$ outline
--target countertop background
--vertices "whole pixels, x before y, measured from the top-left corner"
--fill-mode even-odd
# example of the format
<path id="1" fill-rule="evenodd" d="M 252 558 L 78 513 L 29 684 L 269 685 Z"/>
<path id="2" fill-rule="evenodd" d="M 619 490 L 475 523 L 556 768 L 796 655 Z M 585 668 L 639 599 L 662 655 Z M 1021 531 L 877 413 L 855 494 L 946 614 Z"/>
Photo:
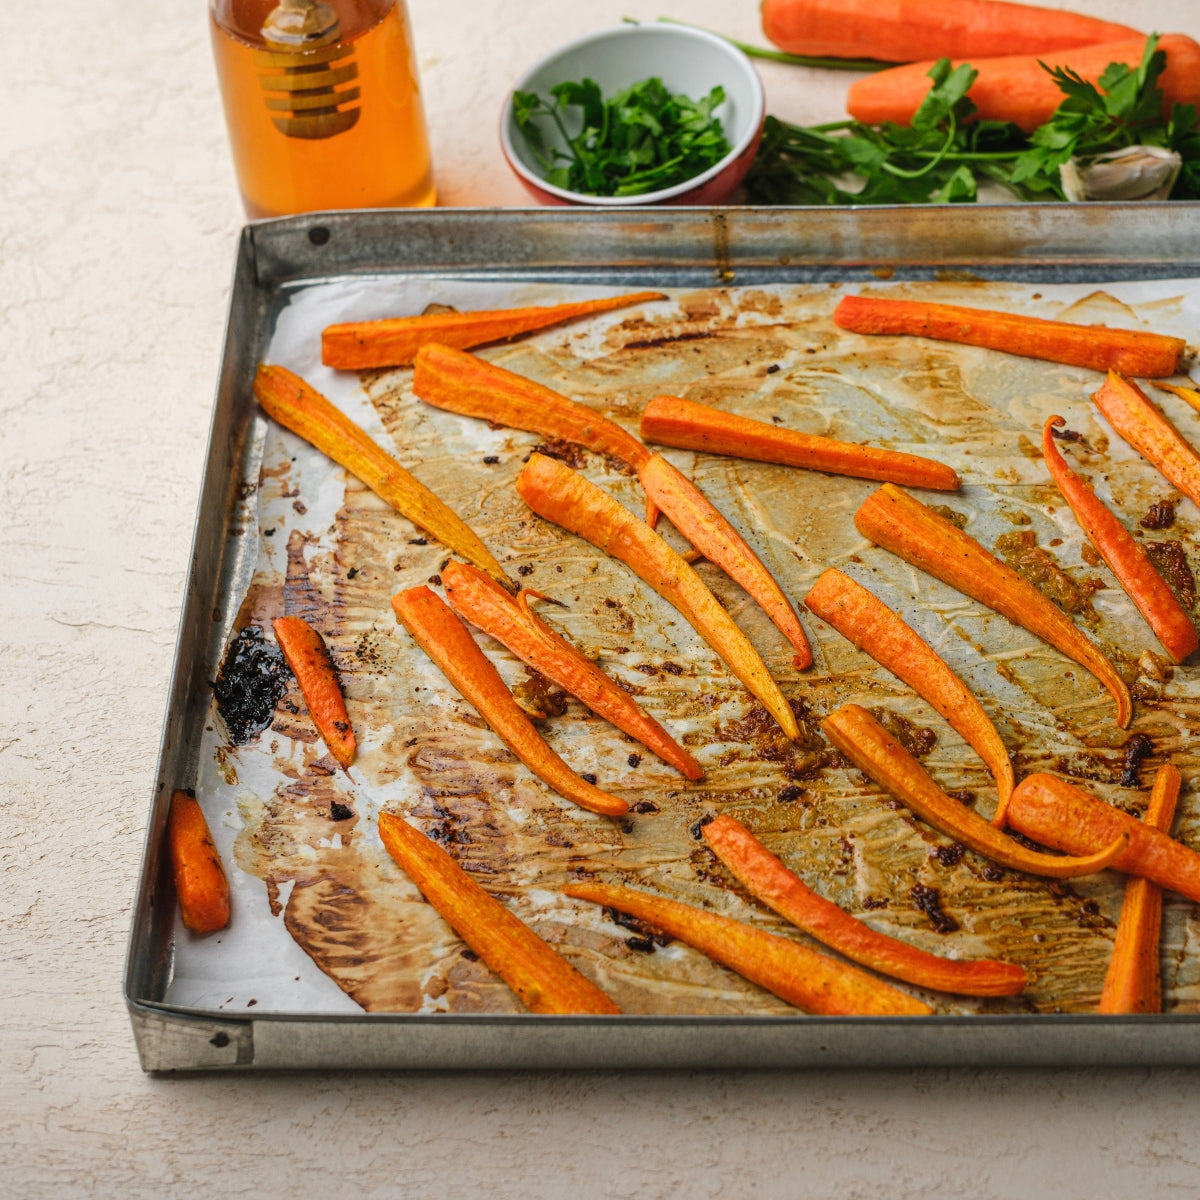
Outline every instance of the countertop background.
<path id="1" fill-rule="evenodd" d="M 296 1191 L 364 1196 L 633 1197 L 1104 1197 L 1200 1195 L 1200 1147 L 1193 1135 L 1200 1073 L 1190 1070 L 1068 1070 L 731 1073 L 348 1074 L 152 1078 L 141 1074 L 121 994 L 123 958 L 160 734 L 237 236 L 243 220 L 226 145 L 202 0 L 59 0 L 53 5 L 13 6 L 5 25 L 0 156 L 0 856 L 0 1197 L 284 1196 Z M 519 205 L 526 199 L 499 157 L 496 121 L 508 84 L 527 63 L 566 39 L 625 17 L 676 16 L 761 45 L 756 5 L 705 0 L 593 0 L 585 6 L 546 0 L 410 0 L 442 205 Z M 802 123 L 840 116 L 846 77 L 763 64 L 769 112 Z M 1196 0 L 1090 0 L 1089 11 L 1147 29 L 1200 35 Z"/>

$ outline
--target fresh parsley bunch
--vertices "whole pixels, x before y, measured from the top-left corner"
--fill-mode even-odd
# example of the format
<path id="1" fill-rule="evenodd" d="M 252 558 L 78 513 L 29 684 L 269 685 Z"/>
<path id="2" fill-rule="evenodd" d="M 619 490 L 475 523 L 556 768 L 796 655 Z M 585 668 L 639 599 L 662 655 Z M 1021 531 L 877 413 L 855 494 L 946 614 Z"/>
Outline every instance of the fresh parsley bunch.
<path id="1" fill-rule="evenodd" d="M 586 78 L 579 82 L 565 82 L 550 89 L 550 98 L 518 90 L 514 95 L 515 120 L 551 185 L 574 191 L 599 196 L 627 196 L 656 191 L 693 178 L 718 162 L 731 150 L 720 121 L 713 115 L 726 98 L 719 85 L 698 101 L 669 91 L 658 77 L 639 82 L 605 100 L 598 84 Z M 542 123 L 548 119 L 557 129 L 567 149 L 549 144 Z"/>

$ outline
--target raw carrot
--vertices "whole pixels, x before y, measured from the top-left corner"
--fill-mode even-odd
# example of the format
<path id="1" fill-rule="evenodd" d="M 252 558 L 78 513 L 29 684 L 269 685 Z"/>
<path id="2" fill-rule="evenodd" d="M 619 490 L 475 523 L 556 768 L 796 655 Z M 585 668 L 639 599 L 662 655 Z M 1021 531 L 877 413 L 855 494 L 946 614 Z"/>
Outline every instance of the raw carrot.
<path id="1" fill-rule="evenodd" d="M 1022 356 L 1105 371 L 1113 369 L 1138 376 L 1174 374 L 1187 345 L 1183 339 L 1147 332 L 1065 322 L 1012 313 L 922 301 L 847 294 L 837 304 L 832 318 L 839 327 L 865 335 L 909 335 L 982 347 Z"/>
<path id="2" fill-rule="evenodd" d="M 426 653 L 522 763 L 557 792 L 585 809 L 607 816 L 621 816 L 629 811 L 625 801 L 607 794 L 575 773 L 544 741 L 462 622 L 429 587 L 421 586 L 397 594 L 391 601 L 396 615 Z"/>
<path id="3" fill-rule="evenodd" d="M 1187 613 L 1138 543 L 1096 495 L 1088 484 L 1068 466 L 1052 435 L 1053 429 L 1065 425 L 1064 418 L 1056 415 L 1047 419 L 1043 429 L 1043 452 L 1054 482 L 1070 506 L 1084 532 L 1121 583 L 1173 661 L 1180 663 L 1200 646 L 1200 636 Z"/>
<path id="4" fill-rule="evenodd" d="M 779 464 L 853 477 L 893 482 L 908 486 L 950 491 L 960 488 L 960 480 L 953 468 L 924 457 L 867 445 L 860 445 L 774 426 L 765 422 L 724 412 L 697 402 L 670 396 L 657 396 L 643 410 L 640 433 L 649 441 L 674 447 Z"/>
<path id="5" fill-rule="evenodd" d="M 811 889 L 762 844 L 744 825 L 725 814 L 702 826 L 702 833 L 720 860 L 754 897 L 824 944 L 857 963 L 921 987 L 952 993 L 982 996 L 1003 996 L 1021 993 L 1028 979 L 1021 965 L 995 960 L 959 961 L 935 955 L 872 929 Z"/>
<path id="6" fill-rule="evenodd" d="M 1111 958 L 1098 1009 L 1102 1013 L 1156 1013 L 1162 1011 L 1160 948 L 1162 904 L 1161 887 L 1146 879 L 1134 876 L 1127 880 Z M 1144 819 L 1145 824 L 1164 833 L 1169 833 L 1182 780 L 1179 770 L 1169 763 L 1159 768 Z"/>
<path id="7" fill-rule="evenodd" d="M 806 1012 L 828 1015 L 859 1015 L 892 1016 L 927 1015 L 933 1011 L 928 1005 L 857 968 L 838 961 L 791 940 L 755 928 L 740 921 L 662 897 L 626 887 L 580 883 L 564 889 L 566 895 L 627 913 L 694 947 L 702 953 Z"/>
<path id="8" fill-rule="evenodd" d="M 480 958 L 502 978 L 531 1012 L 553 1014 L 614 1014 L 620 1011 L 616 1004 L 528 926 L 477 884 L 444 849 L 395 814 L 381 811 L 378 821 L 380 837 L 390 856 L 404 869 L 430 904 Z"/>
<path id="9" fill-rule="evenodd" d="M 1134 382 L 1114 370 L 1109 372 L 1105 382 L 1092 396 L 1093 401 L 1118 434 L 1188 498 L 1200 506 L 1200 455 Z"/>
<path id="10" fill-rule="evenodd" d="M 1140 36 L 1133 28 L 1061 9 L 993 0 L 890 0 L 885 5 L 876 0 L 764 0 L 761 9 L 763 31 L 770 41 L 788 53 L 845 58 L 867 58 L 900 63 L 945 57 L 987 58 L 999 55 L 1031 54 Z"/>
<path id="11" fill-rule="evenodd" d="M 919 762 L 860 705 L 846 704 L 827 717 L 821 725 L 832 744 L 855 765 L 927 823 L 1001 865 L 1039 876 L 1069 878 L 1094 873 L 1114 864 L 1127 845 L 1122 830 L 1098 844 L 1090 844 L 1083 857 L 1061 857 L 1029 850 L 1004 834 L 996 826 L 945 793 L 926 772 Z"/>
<path id="12" fill-rule="evenodd" d="M 605 492 L 565 465 L 543 455 L 533 454 L 518 477 L 516 488 L 529 507 L 540 516 L 580 536 L 627 565 L 653 589 L 676 608 L 727 664 L 731 671 L 766 708 L 791 740 L 800 737 L 794 714 L 760 656 L 693 569 L 662 538 Z"/>
<path id="13" fill-rule="evenodd" d="M 976 105 L 976 119 L 1012 122 L 1027 134 L 1048 122 L 1065 98 L 1048 68 L 1063 68 L 1096 85 L 1110 63 L 1123 63 L 1136 70 L 1142 60 L 1147 38 L 1138 37 L 1040 54 L 1018 54 L 968 59 L 978 75 L 966 95 Z M 867 124 L 895 123 L 908 126 L 932 86 L 929 74 L 937 55 L 927 60 L 886 69 L 855 81 L 848 89 L 846 107 L 851 118 Z M 1170 34 L 1159 37 L 1157 47 L 1166 54 L 1166 66 L 1156 83 L 1162 94 L 1162 116 L 1168 118 L 1175 104 L 1196 104 L 1200 99 L 1200 46 L 1190 36 Z M 957 55 L 951 55 L 956 67 L 963 60 Z"/>
<path id="14" fill-rule="evenodd" d="M 259 364 L 254 383 L 254 394 L 267 415 L 317 448 L 363 482 L 370 489 L 424 531 L 507 585 L 508 577 L 479 537 L 444 503 L 321 394 L 287 368 Z"/>
<path id="15" fill-rule="evenodd" d="M 1117 724 L 1127 728 L 1133 712 L 1129 690 L 1111 663 L 1076 627 L 1059 608 L 962 530 L 892 484 L 884 484 L 857 511 L 854 523 L 863 536 L 1029 630 L 1090 671 L 1112 695 L 1117 705 Z"/>
<path id="16" fill-rule="evenodd" d="M 184 925 L 195 933 L 209 933 L 225 928 L 230 920 L 230 899 L 228 883 L 205 817 L 194 795 L 180 789 L 174 793 L 168 817 L 168 842 L 176 892 Z"/>
<path id="17" fill-rule="evenodd" d="M 278 644 L 297 681 L 316 728 L 334 757 L 343 768 L 348 768 L 355 758 L 356 740 L 349 719 L 337 672 L 325 642 L 318 631 L 301 618 L 292 616 L 274 619 L 273 626 Z"/>
<path id="18" fill-rule="evenodd" d="M 1200 902 L 1200 855 L 1161 831 L 1069 783 L 1046 773 L 1033 773 L 1020 782 L 1014 792 L 1009 811 L 1009 824 L 1022 834 L 1041 843 L 1070 853 L 1087 854 L 1121 836 L 1128 837 L 1128 843 L 1109 865 L 1115 870 L 1141 877 Z"/>
<path id="19" fill-rule="evenodd" d="M 511 339 L 523 334 L 586 316 L 596 315 L 631 305 L 666 299 L 665 293 L 649 291 L 554 305 L 467 312 L 443 312 L 407 317 L 335 324 L 326 327 L 322 334 L 322 363 L 333 368 L 357 370 L 411 365 L 422 345 L 432 342 L 461 349 Z"/>
<path id="20" fill-rule="evenodd" d="M 459 615 L 505 645 L 517 657 L 572 694 L 592 710 L 635 739 L 694 781 L 703 777 L 702 767 L 671 736 L 601 669 L 529 609 L 528 598 L 540 594 L 523 588 L 516 599 L 476 567 L 451 561 L 441 573 L 447 602 Z"/>
<path id="21" fill-rule="evenodd" d="M 831 567 L 822 574 L 804 600 L 810 610 L 903 681 L 933 706 L 982 758 L 996 780 L 998 799 L 994 823 L 1003 829 L 1004 814 L 1014 783 L 1014 772 L 1007 749 L 977 699 L 933 649 L 887 605 L 845 574 Z"/>

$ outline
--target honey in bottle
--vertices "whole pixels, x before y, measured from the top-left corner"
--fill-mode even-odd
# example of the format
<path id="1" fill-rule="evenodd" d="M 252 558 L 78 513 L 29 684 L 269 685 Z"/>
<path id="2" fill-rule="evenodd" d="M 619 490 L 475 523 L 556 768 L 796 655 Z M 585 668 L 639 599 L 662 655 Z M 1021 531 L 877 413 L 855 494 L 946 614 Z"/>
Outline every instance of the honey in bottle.
<path id="1" fill-rule="evenodd" d="M 433 205 L 436 199 L 427 133 L 405 0 L 209 0 L 215 60 L 238 183 L 248 216 L 258 218 L 326 209 Z"/>

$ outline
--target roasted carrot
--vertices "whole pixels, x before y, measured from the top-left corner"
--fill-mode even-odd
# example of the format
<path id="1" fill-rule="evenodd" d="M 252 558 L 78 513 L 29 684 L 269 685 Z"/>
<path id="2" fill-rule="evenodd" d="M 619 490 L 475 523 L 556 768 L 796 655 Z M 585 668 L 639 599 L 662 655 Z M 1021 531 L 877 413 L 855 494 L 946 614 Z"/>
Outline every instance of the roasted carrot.
<path id="1" fill-rule="evenodd" d="M 1090 846 L 1083 857 L 1061 857 L 1029 850 L 1004 834 L 996 826 L 945 793 L 912 755 L 860 705 L 846 704 L 827 717 L 821 725 L 832 744 L 855 765 L 927 823 L 1001 865 L 1046 877 L 1067 878 L 1094 873 L 1114 864 L 1127 845 L 1122 831 L 1114 832 L 1108 840 Z"/>
<path id="2" fill-rule="evenodd" d="M 816 1014 L 894 1016 L 927 1015 L 933 1011 L 928 1005 L 857 968 L 831 958 L 798 943 L 719 914 L 631 888 L 596 884 L 577 884 L 564 889 L 566 895 L 624 912 L 686 943 L 796 1007 Z"/>
<path id="3" fill-rule="evenodd" d="M 378 820 L 380 837 L 389 854 L 407 873 L 430 904 L 480 958 L 502 978 L 531 1012 L 553 1014 L 612 1014 L 620 1011 L 616 1004 L 528 926 L 477 884 L 446 851 L 397 815 L 381 811 Z"/>
<path id="4" fill-rule="evenodd" d="M 909 335 L 982 347 L 1022 356 L 1105 371 L 1113 369 L 1138 376 L 1174 374 L 1186 347 L 1184 339 L 1143 331 L 1071 323 L 1006 312 L 971 308 L 934 302 L 847 294 L 837 304 L 832 318 L 839 327 L 865 335 Z"/>
<path id="5" fill-rule="evenodd" d="M 683 536 L 708 560 L 719 566 L 757 601 L 794 649 L 793 664 L 800 670 L 812 664 L 811 649 L 793 606 L 763 563 L 730 523 L 685 476 L 659 454 L 653 454 L 638 470 L 639 480 L 653 504 L 667 516 Z"/>
<path id="6" fill-rule="evenodd" d="M 1109 660 L 1077 628 L 1069 617 L 1038 591 L 959 528 L 895 486 L 886 483 L 862 504 L 855 516 L 855 525 L 863 536 L 1029 630 L 1090 671 L 1112 695 L 1117 705 L 1117 724 L 1127 728 L 1133 712 L 1129 690 Z"/>
<path id="7" fill-rule="evenodd" d="M 693 781 L 703 778 L 703 768 L 670 735 L 600 668 L 529 609 L 529 597 L 540 594 L 524 588 L 515 598 L 476 567 L 451 561 L 441 573 L 447 603 L 463 618 L 498 640 L 524 662 L 578 698 L 582 703 L 654 752 Z"/>
<path id="8" fill-rule="evenodd" d="M 1188 498 L 1200 506 L 1200 455 L 1134 382 L 1114 370 L 1109 372 L 1105 382 L 1092 396 L 1093 401 L 1118 434 Z"/>
<path id="9" fill-rule="evenodd" d="M 321 394 L 287 368 L 259 364 L 254 383 L 254 394 L 267 415 L 317 448 L 363 482 L 392 507 L 450 549 L 462 555 L 504 584 L 509 582 L 502 568 L 478 536 L 444 503 Z"/>
<path id="10" fill-rule="evenodd" d="M 322 334 L 322 363 L 333 368 L 357 370 L 411 365 L 420 347 L 431 342 L 462 349 L 511 339 L 523 334 L 582 317 L 596 315 L 631 305 L 666 299 L 665 293 L 649 291 L 554 305 L 467 312 L 441 312 L 415 316 L 335 324 L 326 327 Z"/>
<path id="11" fill-rule="evenodd" d="M 870 928 L 812 890 L 761 843 L 744 825 L 725 814 L 702 826 L 703 835 L 720 860 L 753 896 L 825 945 L 856 962 L 887 975 L 926 988 L 952 993 L 983 996 L 1014 995 L 1023 990 L 1028 979 L 1021 965 L 995 960 L 960 961 L 937 956 Z"/>
<path id="12" fill-rule="evenodd" d="M 761 9 L 763 31 L 770 41 L 788 53 L 843 58 L 866 58 L 899 63 L 944 57 L 983 58 L 1016 54 L 1042 54 L 1048 51 L 1137 37 L 1139 32 L 1129 27 L 1061 9 L 993 0 L 891 0 L 884 6 L 877 0 L 764 0 Z"/>
<path id="13" fill-rule="evenodd" d="M 580 536 L 627 565 L 663 598 L 675 607 L 727 664 L 731 671 L 767 709 L 790 739 L 796 740 L 800 734 L 794 714 L 760 656 L 693 569 L 662 538 L 610 496 L 569 467 L 543 455 L 533 454 L 518 477 L 516 488 L 529 507 L 540 516 Z"/>
<path id="14" fill-rule="evenodd" d="M 1119 62 L 1136 69 L 1142 61 L 1147 38 L 1138 37 L 1039 54 L 1016 54 L 968 60 L 978 74 L 966 94 L 976 107 L 976 119 L 1012 122 L 1027 134 L 1048 122 L 1065 98 L 1048 68 L 1062 67 L 1097 86 L 1108 65 Z M 909 124 L 932 86 L 929 76 L 936 55 L 929 59 L 883 70 L 855 81 L 847 91 L 846 109 L 853 119 L 868 124 Z M 1166 66 L 1156 83 L 1163 95 L 1161 113 L 1167 118 L 1175 104 L 1196 104 L 1200 97 L 1200 46 L 1190 36 L 1170 34 L 1159 37 L 1157 47 L 1166 55 Z"/>
<path id="15" fill-rule="evenodd" d="M 429 587 L 421 586 L 396 594 L 391 601 L 396 616 L 452 684 L 474 707 L 521 762 L 561 795 L 586 809 L 607 816 L 622 816 L 629 810 L 625 801 L 606 793 L 577 775 L 544 741 L 462 622 Z"/>
<path id="16" fill-rule="evenodd" d="M 355 758 L 356 740 L 350 723 L 337 671 L 325 642 L 318 631 L 300 617 L 275 618 L 273 626 L 278 644 L 297 681 L 316 728 L 334 757 L 343 768 L 348 768 Z"/>
<path id="17" fill-rule="evenodd" d="M 908 486 L 950 491 L 960 488 L 960 480 L 953 468 L 924 457 L 877 447 L 850 443 L 778 427 L 751 418 L 735 415 L 687 399 L 660 395 L 651 400 L 643 412 L 640 429 L 643 437 L 658 444 L 860 478 L 888 481 Z"/>
<path id="18" fill-rule="evenodd" d="M 205 817 L 194 795 L 180 789 L 174 793 L 168 817 L 168 841 L 176 892 L 184 925 L 195 933 L 209 933 L 225 928 L 230 920 L 230 897 L 228 883 Z"/>
<path id="19" fill-rule="evenodd" d="M 1047 419 L 1043 429 L 1043 452 L 1053 480 L 1073 511 L 1082 529 L 1118 579 L 1174 662 L 1180 663 L 1200 646 L 1200 636 L 1187 613 L 1139 544 L 1096 495 L 1088 484 L 1068 466 L 1053 437 L 1053 429 L 1065 425 L 1064 417 L 1054 415 Z"/>
<path id="20" fill-rule="evenodd" d="M 1196 388 L 1173 384 L 1166 380 L 1154 380 L 1153 384 L 1156 389 L 1173 394 L 1182 399 L 1195 410 L 1200 411 L 1200 392 Z"/>
<path id="21" fill-rule="evenodd" d="M 1098 1009 L 1102 1013 L 1156 1013 L 1162 1011 L 1160 948 L 1162 898 L 1160 886 L 1139 876 L 1127 879 L 1111 958 Z M 1159 768 L 1144 819 L 1146 826 L 1169 834 L 1182 779 L 1179 770 L 1169 763 Z"/>
<path id="22" fill-rule="evenodd" d="M 835 568 L 830 568 L 821 575 L 804 600 L 809 609 L 907 684 L 936 709 L 984 760 L 997 783 L 998 801 L 993 823 L 1003 829 L 1005 810 L 1015 781 L 1009 753 L 977 699 L 935 651 L 897 614 L 865 588 Z"/>

